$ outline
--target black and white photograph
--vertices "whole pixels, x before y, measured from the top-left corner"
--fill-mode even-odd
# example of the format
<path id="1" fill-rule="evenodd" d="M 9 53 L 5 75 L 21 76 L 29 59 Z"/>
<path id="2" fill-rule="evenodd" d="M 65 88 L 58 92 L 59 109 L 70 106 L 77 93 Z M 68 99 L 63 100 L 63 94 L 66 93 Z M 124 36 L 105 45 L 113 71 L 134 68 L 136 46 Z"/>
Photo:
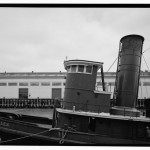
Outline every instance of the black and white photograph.
<path id="1" fill-rule="evenodd" d="M 150 146 L 150 4 L 122 4 L 120 5 L 114 4 L 16 4 L 0 4 L 0 146 L 102 146 Z"/>

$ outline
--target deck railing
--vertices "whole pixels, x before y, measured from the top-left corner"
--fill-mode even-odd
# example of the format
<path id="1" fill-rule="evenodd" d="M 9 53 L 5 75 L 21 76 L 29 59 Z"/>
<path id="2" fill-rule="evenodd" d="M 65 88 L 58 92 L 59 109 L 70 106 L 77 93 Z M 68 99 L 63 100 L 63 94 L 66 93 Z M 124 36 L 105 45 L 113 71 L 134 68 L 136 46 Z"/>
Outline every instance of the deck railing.
<path id="1" fill-rule="evenodd" d="M 0 99 L 0 108 L 53 108 L 56 101 L 55 99 L 38 99 L 40 98 L 34 99 L 10 99 L 2 98 L 4 99 Z M 107 112 L 110 113 L 111 107 L 111 106 L 96 105 L 90 104 L 77 103 L 73 102 L 68 102 L 61 100 L 60 99 L 58 103 L 59 107 L 68 110 L 66 109 L 74 111 L 83 112 L 99 113 L 103 113 Z M 132 112 L 132 107 L 130 113 L 131 114 L 127 113 L 129 114 L 126 113 L 128 108 L 124 108 L 122 115 L 125 116 L 129 116 L 133 117 L 134 111 L 134 107 Z M 149 112 L 149 117 L 150 115 L 150 110 L 136 108 L 140 111 L 141 116 L 146 116 Z M 134 117 L 136 117 L 135 114 Z"/>
<path id="2" fill-rule="evenodd" d="M 94 113 L 101 114 L 99 113 L 106 115 L 114 115 L 116 114 L 113 114 L 113 109 L 112 109 L 113 107 L 112 106 L 96 105 L 91 104 L 87 104 L 72 102 L 60 101 L 60 107 L 64 109 L 65 110 L 70 110 L 74 112 L 74 111 L 81 112 L 85 112 Z M 132 108 L 122 107 L 121 111 L 117 114 L 116 115 L 120 115 L 126 117 L 126 116 L 133 117 L 139 117 L 139 113 L 140 115 L 141 116 L 146 116 L 146 109 L 142 109 L 142 110 L 138 108 Z M 148 110 L 147 111 L 149 114 L 150 110 L 149 111 L 149 113 Z M 150 119 L 150 116 L 149 117 Z"/>
<path id="3" fill-rule="evenodd" d="M 34 99 L 10 99 L 2 98 L 4 99 L 0 99 L 0 108 L 53 108 L 54 106 L 54 99 L 38 99 L 40 98 Z"/>

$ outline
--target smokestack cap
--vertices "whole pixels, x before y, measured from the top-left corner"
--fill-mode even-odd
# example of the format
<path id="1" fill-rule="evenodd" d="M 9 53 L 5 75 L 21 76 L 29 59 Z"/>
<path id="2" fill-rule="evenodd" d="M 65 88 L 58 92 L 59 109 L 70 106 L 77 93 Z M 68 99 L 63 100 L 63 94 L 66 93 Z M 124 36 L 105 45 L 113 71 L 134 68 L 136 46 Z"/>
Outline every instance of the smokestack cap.
<path id="1" fill-rule="evenodd" d="M 142 43 L 144 41 L 144 37 L 140 35 L 132 34 L 131 35 L 127 35 L 121 38 L 120 42 L 123 42 L 121 41 L 128 37 L 138 37 L 142 39 Z"/>

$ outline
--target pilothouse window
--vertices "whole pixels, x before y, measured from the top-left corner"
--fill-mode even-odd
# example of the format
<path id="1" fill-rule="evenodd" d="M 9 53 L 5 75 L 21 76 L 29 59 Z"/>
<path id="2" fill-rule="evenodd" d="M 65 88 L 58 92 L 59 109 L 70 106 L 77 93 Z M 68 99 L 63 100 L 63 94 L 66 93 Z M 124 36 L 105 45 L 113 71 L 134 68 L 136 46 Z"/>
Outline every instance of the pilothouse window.
<path id="1" fill-rule="evenodd" d="M 86 65 L 88 66 L 84 65 L 72 65 L 67 67 L 67 72 L 70 73 L 79 73 L 92 74 L 93 66 L 91 65 Z"/>
<path id="2" fill-rule="evenodd" d="M 67 69 L 68 73 L 72 72 L 71 71 L 71 66 L 68 66 Z"/>
<path id="3" fill-rule="evenodd" d="M 77 65 L 76 67 L 76 65 L 72 65 L 71 68 L 71 72 L 76 72 Z"/>
<path id="4" fill-rule="evenodd" d="M 84 66 L 83 65 L 79 65 L 78 68 L 78 72 L 84 72 Z"/>
<path id="5" fill-rule="evenodd" d="M 92 66 L 90 65 L 88 66 L 86 66 L 86 73 L 92 73 Z"/>

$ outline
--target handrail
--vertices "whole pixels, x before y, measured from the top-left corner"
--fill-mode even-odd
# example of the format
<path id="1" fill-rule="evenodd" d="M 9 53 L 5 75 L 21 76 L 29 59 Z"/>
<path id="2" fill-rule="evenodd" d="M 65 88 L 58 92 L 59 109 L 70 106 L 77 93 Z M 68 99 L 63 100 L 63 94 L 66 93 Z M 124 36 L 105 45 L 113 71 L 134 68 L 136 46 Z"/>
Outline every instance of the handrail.
<path id="1" fill-rule="evenodd" d="M 34 99 L 13 99 L 15 98 L 10 99 L 2 98 L 4 99 L 0 99 L 0 108 L 53 108 L 54 106 L 54 100 L 56 99 L 38 99 L 40 98 Z"/>
<path id="2" fill-rule="evenodd" d="M 65 110 L 70 110 L 74 111 L 83 112 L 95 113 L 99 114 L 102 113 L 107 115 L 107 114 L 111 115 L 115 115 L 111 113 L 113 106 L 96 105 L 92 104 L 88 104 L 75 102 L 61 101 L 60 102 L 60 107 Z M 133 108 L 124 107 L 120 108 L 122 109 L 122 114 L 117 114 L 123 116 L 123 117 L 127 117 L 127 116 L 132 118 L 133 117 L 139 118 L 137 117 L 139 117 L 138 113 L 140 113 L 140 117 L 145 117 L 150 118 L 150 115 L 148 116 L 147 117 L 148 112 L 150 114 L 150 109 L 143 109 L 135 108 L 137 109 Z M 106 112 L 107 111 L 109 112 Z"/>

